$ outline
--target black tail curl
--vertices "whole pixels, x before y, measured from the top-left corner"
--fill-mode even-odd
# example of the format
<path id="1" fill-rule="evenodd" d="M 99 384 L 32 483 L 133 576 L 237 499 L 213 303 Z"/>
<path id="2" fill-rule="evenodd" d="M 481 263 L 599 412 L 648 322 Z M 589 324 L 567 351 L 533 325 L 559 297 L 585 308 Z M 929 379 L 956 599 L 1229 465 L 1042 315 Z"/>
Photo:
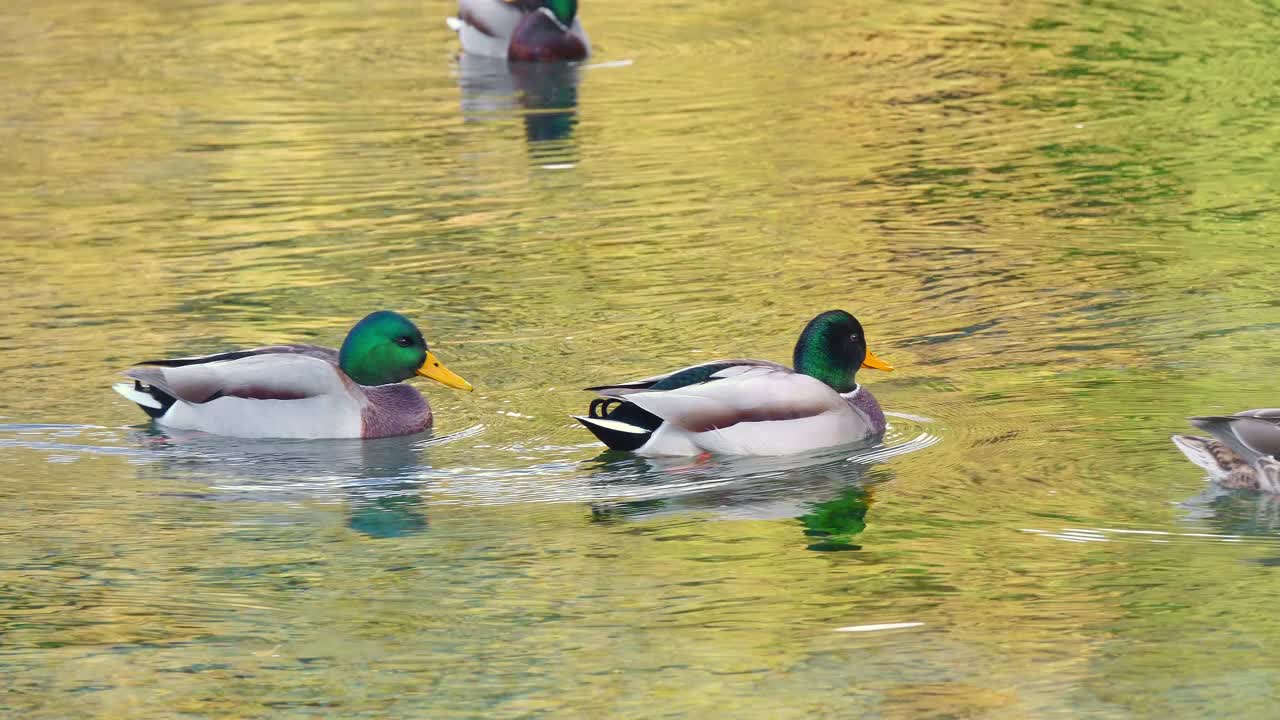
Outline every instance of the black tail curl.
<path id="1" fill-rule="evenodd" d="M 590 402 L 588 419 L 579 418 L 580 422 L 610 449 L 624 451 L 633 451 L 644 445 L 664 421 L 660 418 L 636 405 L 617 398 L 597 398 Z M 645 431 L 643 432 L 629 432 L 591 423 L 589 419 L 600 419 L 623 423 Z"/>
<path id="2" fill-rule="evenodd" d="M 147 413 L 151 418 L 158 418 L 164 415 L 176 401 L 176 398 L 151 385 L 147 385 L 135 379 L 134 384 L 134 390 L 149 395 L 162 405 L 160 408 L 156 408 L 140 404 L 139 407 Z"/>

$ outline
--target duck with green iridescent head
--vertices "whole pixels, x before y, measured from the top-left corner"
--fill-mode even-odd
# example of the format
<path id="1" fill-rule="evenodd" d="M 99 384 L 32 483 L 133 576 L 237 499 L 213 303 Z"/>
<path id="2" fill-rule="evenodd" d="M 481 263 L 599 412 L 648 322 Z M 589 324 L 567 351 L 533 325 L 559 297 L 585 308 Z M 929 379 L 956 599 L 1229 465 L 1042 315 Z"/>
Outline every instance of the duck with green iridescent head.
<path id="1" fill-rule="evenodd" d="M 373 438 L 412 434 L 431 428 L 434 414 L 422 394 L 402 381 L 420 374 L 450 387 L 470 391 L 473 387 L 438 361 L 418 328 L 402 314 L 381 310 L 365 317 L 350 330 L 340 349 L 302 344 L 275 345 L 203 356 L 147 361 L 123 372 L 133 383 L 117 383 L 112 389 L 141 407 L 158 425 L 240 437 L 283 438 Z"/>
<path id="2" fill-rule="evenodd" d="M 447 19 L 447 25 L 457 33 L 464 52 L 472 54 L 518 61 L 546 62 L 551 61 L 578 61 L 587 58 L 590 53 L 590 43 L 577 16 L 578 0 L 459 0 L 457 16 Z"/>
<path id="3" fill-rule="evenodd" d="M 723 360 L 699 364 L 644 379 L 587 388 L 603 397 L 591 402 L 588 416 L 573 416 L 610 448 L 651 456 L 686 456 L 706 453 L 740 455 L 783 455 L 852 443 L 881 435 L 886 427 L 885 416 L 876 399 L 854 379 L 860 367 L 891 371 L 893 367 L 870 352 L 860 322 L 845 310 L 832 310 L 817 315 L 803 330 L 793 352 L 793 368 L 764 360 Z"/>

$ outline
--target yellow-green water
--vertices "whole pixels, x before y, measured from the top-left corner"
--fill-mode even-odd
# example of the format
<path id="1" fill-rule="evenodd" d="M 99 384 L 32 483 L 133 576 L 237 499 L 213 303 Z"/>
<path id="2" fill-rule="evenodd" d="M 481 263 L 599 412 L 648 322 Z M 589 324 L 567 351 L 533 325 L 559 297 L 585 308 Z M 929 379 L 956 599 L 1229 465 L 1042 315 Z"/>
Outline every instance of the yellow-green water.
<path id="1" fill-rule="evenodd" d="M 12 718 L 527 718 L 531 717 L 1270 718 L 1280 674 L 1280 508 L 1267 497 L 1215 492 L 1167 440 L 1187 415 L 1277 404 L 1276 269 L 1280 12 L 1270 3 L 703 2 L 584 0 L 582 13 L 598 53 L 581 71 L 519 76 L 455 60 L 446 2 L 179 3 L 55 1 L 0 10 L 0 665 L 0 707 Z M 419 320 L 442 359 L 479 388 L 471 395 L 425 386 L 437 413 L 437 437 L 360 442 L 254 442 L 159 433 L 109 388 L 114 371 L 146 357 L 279 341 L 338 343 L 355 318 L 387 306 Z M 896 418 L 883 447 L 797 459 L 657 463 L 609 456 L 567 417 L 590 398 L 575 388 L 727 355 L 784 360 L 806 319 L 835 306 L 860 315 L 876 352 L 900 369 L 861 376 Z M 889 622 L 911 627 L 839 632 Z"/>

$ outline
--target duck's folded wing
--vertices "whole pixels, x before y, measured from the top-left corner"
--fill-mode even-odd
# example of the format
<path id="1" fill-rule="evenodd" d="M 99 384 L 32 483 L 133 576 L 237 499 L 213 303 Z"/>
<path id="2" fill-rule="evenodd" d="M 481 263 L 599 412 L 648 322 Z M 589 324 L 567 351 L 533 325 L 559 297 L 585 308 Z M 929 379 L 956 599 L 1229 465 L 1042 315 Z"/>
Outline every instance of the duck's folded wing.
<path id="1" fill-rule="evenodd" d="M 1261 409 L 1244 410 L 1231 417 L 1245 417 L 1268 420 L 1274 423 L 1280 423 L 1280 408 L 1259 408 Z"/>
<path id="2" fill-rule="evenodd" d="M 606 397 L 620 398 L 643 390 L 670 390 L 720 379 L 736 373 L 735 368 L 763 367 L 788 373 L 792 372 L 789 368 L 769 361 L 742 359 L 712 361 L 686 367 L 660 375 L 617 383 L 584 388 Z"/>
<path id="3" fill-rule="evenodd" d="M 211 356 L 203 362 L 187 362 L 177 365 L 132 368 L 124 372 L 125 376 L 152 386 L 182 401 L 198 404 L 225 397 L 265 400 L 296 400 L 344 391 L 345 385 L 333 363 L 310 354 L 294 353 L 265 353 L 242 355 L 228 353 L 221 356 Z"/>
<path id="4" fill-rule="evenodd" d="M 1244 411 L 1230 416 L 1204 416 L 1191 418 L 1191 423 L 1209 432 L 1251 462 L 1255 462 L 1258 456 L 1266 455 L 1273 456 L 1280 455 L 1280 409 L 1270 408 L 1264 408 Z"/>
<path id="5" fill-rule="evenodd" d="M 659 417 L 689 432 L 704 432 L 731 427 L 740 423 L 791 420 L 816 416 L 828 412 L 836 412 L 848 409 L 846 401 L 825 384 L 811 377 L 795 373 L 785 368 L 736 365 L 713 374 L 710 381 L 663 391 L 637 391 L 626 394 L 626 400 Z"/>
<path id="6" fill-rule="evenodd" d="M 282 344 L 207 355 L 143 361 L 137 364 L 146 366 L 179 367 L 240 359 L 260 355 L 304 355 L 322 359 L 337 365 L 339 352 L 332 348 L 306 344 Z"/>

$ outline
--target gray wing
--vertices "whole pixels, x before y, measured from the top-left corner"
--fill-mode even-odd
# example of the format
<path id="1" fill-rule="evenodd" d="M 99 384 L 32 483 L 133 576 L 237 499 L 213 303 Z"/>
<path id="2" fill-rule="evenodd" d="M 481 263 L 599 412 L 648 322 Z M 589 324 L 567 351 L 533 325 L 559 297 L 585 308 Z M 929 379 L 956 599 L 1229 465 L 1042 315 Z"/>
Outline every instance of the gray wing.
<path id="1" fill-rule="evenodd" d="M 310 356 L 325 360 L 337 366 L 339 353 L 336 349 L 306 344 L 285 344 L 279 345 L 265 346 L 243 350 L 220 353 L 202 356 L 194 356 L 166 359 L 141 361 L 138 365 L 165 367 L 179 367 L 240 359 L 260 355 L 277 354 Z"/>
<path id="2" fill-rule="evenodd" d="M 635 391 L 627 396 L 627 401 L 689 432 L 702 432 L 725 429 L 741 423 L 749 423 L 800 419 L 828 413 L 848 412 L 849 408 L 844 398 L 815 378 L 796 373 L 787 368 L 778 369 L 758 366 L 736 366 L 718 373 L 716 381 L 693 384 L 671 390 Z"/>
<path id="3" fill-rule="evenodd" d="M 768 361 L 745 359 L 734 359 L 713 361 L 685 367 L 660 375 L 617 383 L 585 388 L 606 397 L 619 398 L 641 391 L 660 391 L 676 389 L 720 379 L 731 375 L 732 368 L 763 367 L 788 373 L 794 372 L 785 366 Z"/>
<path id="4" fill-rule="evenodd" d="M 1208 432 L 1218 439 L 1251 464 L 1256 464 L 1263 456 L 1280 457 L 1280 409 L 1270 408 L 1263 408 L 1243 411 L 1231 416 L 1204 416 L 1190 418 L 1191 424 Z"/>
<path id="5" fill-rule="evenodd" d="M 336 365 L 336 352 L 326 348 L 302 345 L 274 346 L 207 356 L 156 361 L 124 371 L 125 376 L 154 387 L 175 398 L 199 405 L 226 396 L 263 400 L 295 400 L 343 391 L 345 385 Z"/>

